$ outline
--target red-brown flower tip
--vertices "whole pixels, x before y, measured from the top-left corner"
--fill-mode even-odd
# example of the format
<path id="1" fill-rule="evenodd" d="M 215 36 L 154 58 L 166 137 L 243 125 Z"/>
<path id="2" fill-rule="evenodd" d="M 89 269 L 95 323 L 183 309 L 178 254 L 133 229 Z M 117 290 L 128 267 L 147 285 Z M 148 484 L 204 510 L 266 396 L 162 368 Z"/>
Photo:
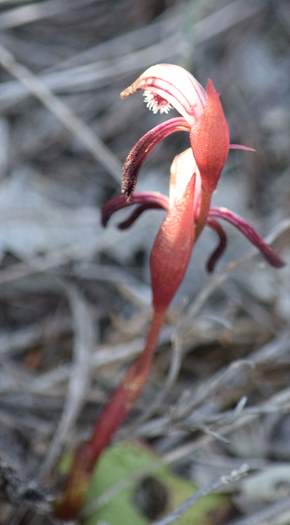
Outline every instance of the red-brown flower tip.
<path id="1" fill-rule="evenodd" d="M 192 128 L 190 136 L 191 145 L 196 162 L 199 168 L 202 180 L 202 186 L 205 191 L 211 193 L 214 191 L 227 158 L 229 149 L 229 129 L 220 100 L 219 95 L 214 86 L 213 82 L 209 80 L 207 86 L 207 102 L 204 111 Z"/>
<path id="2" fill-rule="evenodd" d="M 123 168 L 121 192 L 128 197 L 131 197 L 136 185 L 139 170 L 147 156 L 160 142 L 173 133 L 181 131 L 185 131 L 189 132 L 190 128 L 186 120 L 182 117 L 177 117 L 168 120 L 156 126 L 139 139 L 137 143 L 131 149 L 124 163 Z"/>

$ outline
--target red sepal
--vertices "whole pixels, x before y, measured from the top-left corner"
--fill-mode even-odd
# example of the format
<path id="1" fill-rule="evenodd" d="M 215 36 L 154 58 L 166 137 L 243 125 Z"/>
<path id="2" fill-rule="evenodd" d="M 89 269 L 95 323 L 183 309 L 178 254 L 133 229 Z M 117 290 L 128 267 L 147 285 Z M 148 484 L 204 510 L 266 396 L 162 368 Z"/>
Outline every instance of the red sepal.
<path id="1" fill-rule="evenodd" d="M 215 89 L 214 85 L 210 79 L 207 86 L 207 92 L 208 96 L 204 112 L 193 126 L 190 135 L 190 139 L 193 153 L 201 175 L 203 190 L 208 193 L 212 193 L 216 187 L 219 178 L 227 158 L 229 149 L 229 129 L 220 100 L 219 95 Z"/>

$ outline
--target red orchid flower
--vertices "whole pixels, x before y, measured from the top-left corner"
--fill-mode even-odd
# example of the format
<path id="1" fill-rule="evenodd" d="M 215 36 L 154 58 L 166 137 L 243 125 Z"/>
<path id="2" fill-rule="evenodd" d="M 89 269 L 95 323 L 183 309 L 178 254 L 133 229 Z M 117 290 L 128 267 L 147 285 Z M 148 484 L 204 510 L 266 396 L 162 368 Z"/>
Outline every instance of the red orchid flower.
<path id="1" fill-rule="evenodd" d="M 123 168 L 122 195 L 111 200 L 103 208 L 103 224 L 106 225 L 112 213 L 127 206 L 138 205 L 128 219 L 119 225 L 120 229 L 128 227 L 147 209 L 162 208 L 168 212 L 153 246 L 150 262 L 154 308 L 158 310 L 167 309 L 186 271 L 194 243 L 206 224 L 219 236 L 219 244 L 209 259 L 207 265 L 208 271 L 212 271 L 226 246 L 226 234 L 217 219 L 226 220 L 237 228 L 257 247 L 268 262 L 275 267 L 282 267 L 284 263 L 254 230 L 252 226 L 235 214 L 224 208 L 210 208 L 211 198 L 216 187 L 230 149 L 255 150 L 243 145 L 230 144 L 228 126 L 218 94 L 212 82 L 209 80 L 206 91 L 191 74 L 179 66 L 168 64 L 160 64 L 149 68 L 130 86 L 120 94 L 124 98 L 139 90 L 144 90 L 144 97 L 150 110 L 163 113 L 173 107 L 183 116 L 168 120 L 149 131 L 135 144 L 128 155 Z M 178 131 L 188 131 L 191 147 L 176 157 L 171 167 L 169 200 L 158 193 L 133 193 L 136 183 L 139 169 L 147 156 L 157 144 L 170 134 Z"/>
<path id="2" fill-rule="evenodd" d="M 245 220 L 225 208 L 210 208 L 211 198 L 231 148 L 250 150 L 247 146 L 230 145 L 228 126 L 219 97 L 213 83 L 209 80 L 206 91 L 192 75 L 179 66 L 163 64 L 150 67 L 129 87 L 120 94 L 123 98 L 142 89 L 148 106 L 154 112 L 167 113 L 172 106 L 182 115 L 158 125 L 144 135 L 130 151 L 124 164 L 122 194 L 112 199 L 102 208 L 102 225 L 106 226 L 111 216 L 120 209 L 135 206 L 127 219 L 119 224 L 119 228 L 124 229 L 130 227 L 144 211 L 151 209 L 163 209 L 166 213 L 153 245 L 150 260 L 153 312 L 152 319 L 144 350 L 137 360 L 132 364 L 123 380 L 102 412 L 90 439 L 77 450 L 62 501 L 57 508 L 57 515 L 62 518 L 74 518 L 81 507 L 92 471 L 100 455 L 111 440 L 113 435 L 127 416 L 146 383 L 151 369 L 152 357 L 166 312 L 186 272 L 195 242 L 206 225 L 217 233 L 219 242 L 207 263 L 207 271 L 212 271 L 226 247 L 226 234 L 218 219 L 227 221 L 236 227 L 257 247 L 268 262 L 275 267 L 282 267 L 284 263 Z M 189 135 L 190 147 L 176 157 L 171 165 L 169 198 L 154 192 L 134 193 L 139 169 L 147 156 L 159 142 L 175 131 L 186 131 Z"/>

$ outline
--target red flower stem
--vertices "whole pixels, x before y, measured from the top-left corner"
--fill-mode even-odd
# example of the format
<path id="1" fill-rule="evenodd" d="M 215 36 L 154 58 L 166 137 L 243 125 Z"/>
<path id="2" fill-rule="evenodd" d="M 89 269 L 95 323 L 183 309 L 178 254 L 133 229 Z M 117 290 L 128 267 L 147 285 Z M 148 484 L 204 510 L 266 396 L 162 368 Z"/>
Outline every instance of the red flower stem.
<path id="1" fill-rule="evenodd" d="M 108 403 L 103 410 L 96 424 L 89 440 L 81 445 L 76 451 L 67 481 L 64 494 L 61 500 L 57 503 L 55 513 L 58 518 L 65 519 L 74 519 L 78 514 L 84 502 L 92 473 L 101 454 L 111 441 L 115 433 L 127 417 L 135 402 L 140 395 L 148 379 L 151 369 L 153 355 L 158 340 L 159 334 L 165 315 L 165 310 L 154 312 L 145 347 L 142 353 L 130 367 L 125 377 L 120 385 L 116 389 Z"/>

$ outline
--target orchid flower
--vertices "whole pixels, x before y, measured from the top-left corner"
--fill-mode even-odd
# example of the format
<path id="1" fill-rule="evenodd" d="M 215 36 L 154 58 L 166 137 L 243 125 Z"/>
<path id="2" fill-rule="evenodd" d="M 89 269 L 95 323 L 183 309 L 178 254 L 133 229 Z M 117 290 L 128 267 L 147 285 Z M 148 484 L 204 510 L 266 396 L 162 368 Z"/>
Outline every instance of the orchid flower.
<path id="1" fill-rule="evenodd" d="M 226 233 L 218 221 L 225 220 L 241 231 L 260 251 L 266 260 L 274 267 L 282 267 L 284 263 L 245 220 L 225 208 L 210 208 L 211 198 L 216 187 L 230 149 L 254 150 L 247 146 L 230 144 L 228 126 L 220 100 L 212 81 L 209 81 L 205 90 L 192 75 L 180 66 L 168 64 L 161 64 L 150 67 L 130 86 L 120 94 L 122 98 L 144 89 L 144 97 L 148 107 L 155 112 L 167 113 L 172 106 L 180 113 L 182 117 L 173 118 L 158 125 L 143 136 L 133 147 L 128 155 L 123 168 L 122 195 L 111 200 L 103 208 L 103 221 L 104 227 L 113 213 L 119 209 L 129 206 L 135 205 L 135 209 L 129 218 L 118 226 L 122 229 L 128 227 L 147 209 L 157 208 L 165 210 L 167 214 L 154 243 L 150 260 L 153 300 L 155 310 L 167 309 L 183 278 L 190 258 L 193 246 L 204 227 L 208 226 L 218 234 L 219 243 L 207 263 L 207 271 L 213 271 L 218 260 L 223 253 L 227 242 Z M 176 131 L 188 131 L 190 147 L 174 159 L 171 167 L 169 199 L 157 193 L 133 193 L 137 180 L 139 170 L 146 157 L 158 143 Z"/>
<path id="2" fill-rule="evenodd" d="M 144 350 L 136 361 L 130 367 L 125 377 L 112 396 L 97 422 L 90 439 L 77 450 L 67 484 L 65 494 L 57 509 L 57 516 L 64 518 L 74 518 L 82 504 L 91 473 L 99 457 L 125 419 L 144 387 L 150 373 L 153 354 L 167 310 L 183 279 L 189 263 L 194 245 L 206 225 L 218 235 L 218 244 L 207 261 L 207 271 L 213 271 L 227 244 L 226 234 L 219 221 L 224 220 L 233 225 L 256 246 L 269 264 L 278 268 L 284 265 L 283 261 L 244 219 L 224 208 L 211 208 L 211 199 L 231 148 L 251 150 L 248 146 L 230 145 L 228 126 L 218 93 L 210 80 L 205 90 L 187 70 L 175 65 L 161 64 L 150 67 L 130 86 L 120 94 L 122 98 L 142 90 L 148 107 L 155 113 L 166 113 L 174 107 L 182 116 L 167 120 L 146 133 L 131 149 L 124 164 L 122 186 L 122 194 L 112 199 L 104 205 L 102 212 L 102 225 L 106 226 L 111 216 L 120 209 L 134 207 L 127 219 L 119 224 L 120 229 L 128 228 L 148 209 L 160 209 L 166 213 L 154 242 L 150 258 L 153 315 Z M 153 148 L 169 135 L 178 131 L 188 132 L 190 147 L 174 158 L 170 172 L 169 197 L 155 192 L 134 192 L 140 167 Z"/>

